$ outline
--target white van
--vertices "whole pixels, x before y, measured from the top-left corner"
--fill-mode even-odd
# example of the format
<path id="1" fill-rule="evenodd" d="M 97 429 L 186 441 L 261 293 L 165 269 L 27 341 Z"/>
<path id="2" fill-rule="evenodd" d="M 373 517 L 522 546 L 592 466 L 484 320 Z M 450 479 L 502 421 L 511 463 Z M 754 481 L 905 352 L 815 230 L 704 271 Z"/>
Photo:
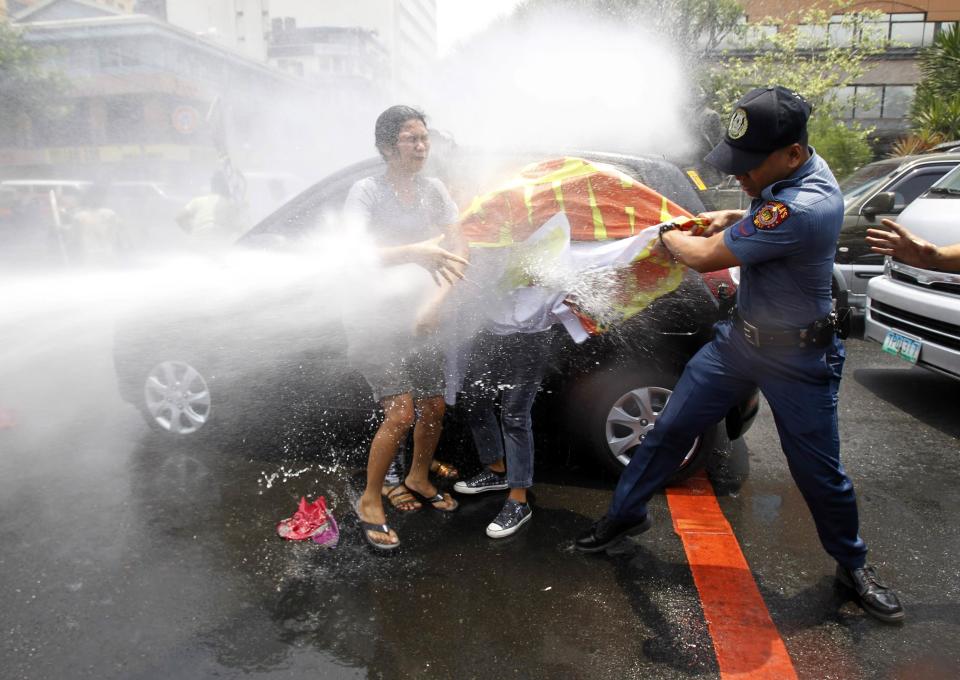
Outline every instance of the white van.
<path id="1" fill-rule="evenodd" d="M 870 280 L 867 291 L 865 338 L 882 343 L 883 350 L 914 364 L 960 379 L 960 274 L 920 269 L 895 261 L 887 257 L 883 275 Z M 960 242 L 960 166 L 932 186 L 901 213 L 898 222 L 920 237 L 941 246 Z"/>

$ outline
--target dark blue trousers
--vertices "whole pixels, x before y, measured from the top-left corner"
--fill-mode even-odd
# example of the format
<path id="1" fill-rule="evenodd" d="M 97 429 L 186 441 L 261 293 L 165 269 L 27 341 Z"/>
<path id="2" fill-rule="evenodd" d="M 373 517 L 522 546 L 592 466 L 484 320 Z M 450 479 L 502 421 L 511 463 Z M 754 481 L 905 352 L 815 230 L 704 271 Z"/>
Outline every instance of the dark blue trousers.
<path id="1" fill-rule="evenodd" d="M 853 486 L 840 461 L 837 416 L 837 398 L 845 352 L 839 339 L 827 348 L 755 348 L 728 321 L 717 324 L 715 338 L 701 349 L 687 365 L 657 423 L 634 453 L 631 461 L 620 477 L 607 516 L 620 521 L 637 521 L 647 513 L 647 503 L 679 465 L 698 434 L 720 421 L 732 406 L 745 398 L 753 387 L 757 386 L 769 403 L 791 473 L 812 514 L 822 545 L 844 567 L 857 568 L 865 564 L 866 546 L 858 534 L 858 513 Z"/>

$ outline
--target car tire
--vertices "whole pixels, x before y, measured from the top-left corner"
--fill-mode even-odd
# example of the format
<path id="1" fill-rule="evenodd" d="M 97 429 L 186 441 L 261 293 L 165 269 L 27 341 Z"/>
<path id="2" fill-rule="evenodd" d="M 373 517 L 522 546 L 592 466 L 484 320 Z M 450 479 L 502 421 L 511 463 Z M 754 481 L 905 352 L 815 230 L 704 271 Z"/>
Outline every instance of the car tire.
<path id="1" fill-rule="evenodd" d="M 142 374 L 136 403 L 143 417 L 151 428 L 167 438 L 178 441 L 197 440 L 210 434 L 215 428 L 214 418 L 219 419 L 219 405 L 214 405 L 213 379 L 203 370 L 203 364 L 191 358 L 167 358 L 152 362 L 150 368 Z"/>
<path id="2" fill-rule="evenodd" d="M 573 417 L 571 422 L 575 423 L 579 440 L 605 468 L 619 475 L 629 462 L 631 452 L 653 426 L 671 394 L 677 378 L 661 371 L 640 369 L 635 367 L 617 367 L 589 376 L 575 391 L 569 412 Z M 678 469 L 667 481 L 667 485 L 682 481 L 705 467 L 717 441 L 720 424 L 716 424 L 698 437 Z"/>

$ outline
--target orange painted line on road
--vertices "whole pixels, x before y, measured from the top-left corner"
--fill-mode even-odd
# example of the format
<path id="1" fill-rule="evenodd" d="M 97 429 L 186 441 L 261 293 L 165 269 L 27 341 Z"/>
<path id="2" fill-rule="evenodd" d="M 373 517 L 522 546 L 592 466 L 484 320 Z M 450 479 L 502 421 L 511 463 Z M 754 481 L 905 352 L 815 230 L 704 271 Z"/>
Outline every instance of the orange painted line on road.
<path id="1" fill-rule="evenodd" d="M 675 530 L 682 540 L 713 643 L 722 679 L 753 680 L 768 679 L 785 680 L 798 678 L 784 643 L 771 618 L 735 536 L 721 510 L 709 480 L 701 473 L 676 487 L 669 487 L 666 492 Z"/>

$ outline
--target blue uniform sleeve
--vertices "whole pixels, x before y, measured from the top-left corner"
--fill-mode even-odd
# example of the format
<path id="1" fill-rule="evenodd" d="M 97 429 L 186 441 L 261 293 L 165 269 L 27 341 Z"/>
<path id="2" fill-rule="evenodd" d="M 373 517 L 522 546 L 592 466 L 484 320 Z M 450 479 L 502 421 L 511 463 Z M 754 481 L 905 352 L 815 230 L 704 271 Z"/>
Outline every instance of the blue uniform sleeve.
<path id="1" fill-rule="evenodd" d="M 755 211 L 749 213 L 741 220 L 727 229 L 724 234 L 724 243 L 743 264 L 752 265 L 771 260 L 784 258 L 798 253 L 803 248 L 804 228 L 804 218 L 780 201 L 768 201 Z"/>

